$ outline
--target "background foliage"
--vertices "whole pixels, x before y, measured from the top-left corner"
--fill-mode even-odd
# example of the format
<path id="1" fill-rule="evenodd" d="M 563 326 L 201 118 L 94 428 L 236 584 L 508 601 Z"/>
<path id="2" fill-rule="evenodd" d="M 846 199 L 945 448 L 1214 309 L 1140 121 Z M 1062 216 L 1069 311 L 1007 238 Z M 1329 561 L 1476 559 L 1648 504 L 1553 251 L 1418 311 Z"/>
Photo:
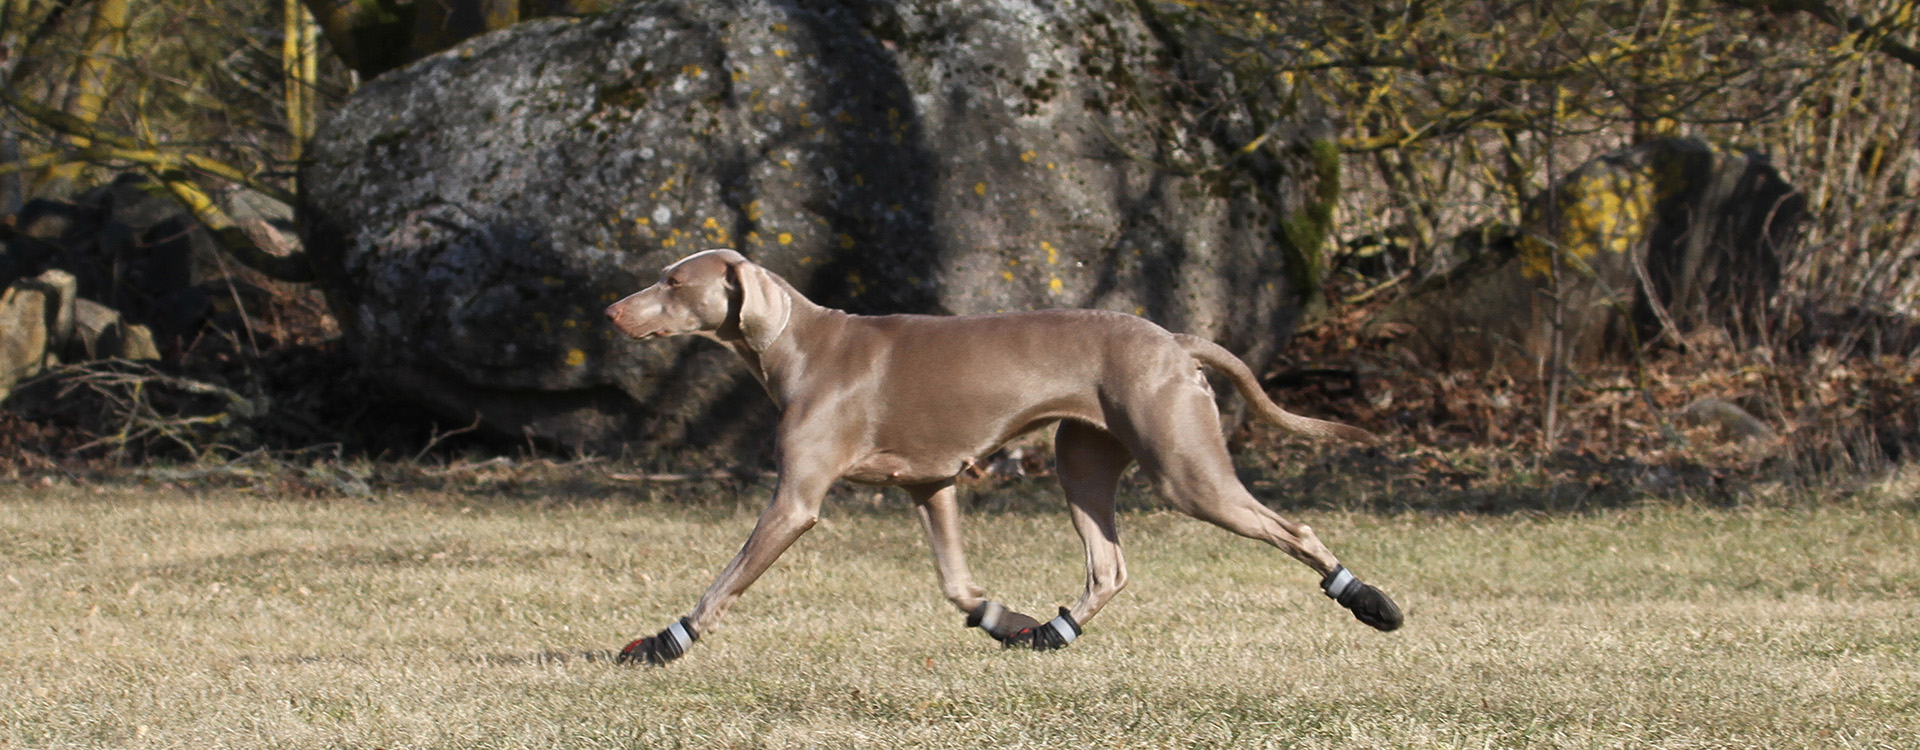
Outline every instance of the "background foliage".
<path id="1" fill-rule="evenodd" d="M 1651 0 L 1567 4 L 1532 0 L 1194 0 L 1143 2 L 1140 10 L 1234 73 L 1223 85 L 1272 103 L 1275 127 L 1297 112 L 1327 111 L 1339 136 L 1314 152 L 1329 168 L 1318 182 L 1335 208 L 1302 229 L 1328 235 L 1318 267 L 1332 308 L 1304 333 L 1301 363 L 1334 345 L 1369 346 L 1341 322 L 1414 282 L 1454 266 L 1492 229 L 1517 226 L 1560 176 L 1596 154 L 1648 139 L 1679 136 L 1765 153 L 1805 194 L 1813 216 L 1767 321 L 1771 346 L 1733 356 L 1709 346 L 1705 362 L 1721 370 L 1770 367 L 1771 401 L 1751 409 L 1784 433 L 1815 423 L 1838 441 L 1835 413 L 1857 414 L 1879 400 L 1835 398 L 1831 373 L 1873 371 L 1873 383 L 1899 383 L 1911 375 L 1913 305 L 1920 292 L 1920 245 L 1913 210 L 1920 179 L 1920 69 L 1914 0 Z M 232 0 L 3 0 L 0 11 L 0 214 L 10 214 L 28 197 L 60 197 L 124 171 L 145 172 L 200 217 L 235 258 L 270 277 L 300 282 L 308 273 L 297 249 L 268 247 L 226 217 L 217 198 L 238 185 L 294 203 L 301 144 L 329 109 L 374 75 L 477 34 L 542 16 L 591 13 L 603 4 L 586 0 L 319 0 L 254 3 Z M 1598 393 L 1542 396 L 1531 383 L 1491 385 L 1474 399 L 1507 404 L 1506 388 L 1524 402 L 1501 413 L 1539 414 Z M 1400 372 L 1391 388 L 1451 389 L 1480 376 Z M 1389 410 L 1352 403 L 1332 408 L 1355 418 L 1393 419 Z M 1486 439 L 1526 440 L 1490 423 L 1468 430 Z M 1182 170 L 1233 170 L 1227 163 L 1168 165 Z M 1229 91 L 1193 92 L 1224 100 Z"/>

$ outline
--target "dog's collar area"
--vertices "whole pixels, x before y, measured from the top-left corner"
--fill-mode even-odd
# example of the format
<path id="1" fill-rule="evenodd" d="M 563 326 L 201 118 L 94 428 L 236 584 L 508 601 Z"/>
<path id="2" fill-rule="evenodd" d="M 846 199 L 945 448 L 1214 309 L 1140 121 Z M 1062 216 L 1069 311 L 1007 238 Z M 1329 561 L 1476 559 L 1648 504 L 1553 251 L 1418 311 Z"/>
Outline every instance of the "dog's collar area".
<path id="1" fill-rule="evenodd" d="M 1358 579 L 1342 565 L 1336 567 L 1334 571 L 1328 574 L 1321 584 L 1326 596 L 1337 599 L 1350 587 L 1358 583 Z"/>

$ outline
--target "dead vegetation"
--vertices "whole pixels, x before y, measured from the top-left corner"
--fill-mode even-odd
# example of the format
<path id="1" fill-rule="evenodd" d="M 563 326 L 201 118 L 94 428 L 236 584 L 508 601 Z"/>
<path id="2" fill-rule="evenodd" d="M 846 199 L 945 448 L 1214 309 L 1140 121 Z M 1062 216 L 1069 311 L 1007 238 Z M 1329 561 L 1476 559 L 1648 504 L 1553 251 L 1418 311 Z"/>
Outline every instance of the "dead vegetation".
<path id="1" fill-rule="evenodd" d="M 1393 329 L 1368 325 L 1382 301 L 1342 308 L 1296 339 L 1266 381 L 1276 398 L 1294 407 L 1394 436 L 1392 444 L 1379 455 L 1275 443 L 1272 432 L 1255 425 L 1242 435 L 1253 465 L 1294 478 L 1293 487 L 1349 486 L 1342 496 L 1370 494 L 1372 506 L 1512 507 L 1512 501 L 1492 502 L 1497 486 L 1559 490 L 1568 497 L 1547 504 L 1617 503 L 1639 496 L 1692 496 L 1735 502 L 1800 490 L 1843 491 L 1884 475 L 1920 445 L 1920 405 L 1910 396 L 1920 363 L 1907 356 L 1846 354 L 1827 346 L 1796 355 L 1791 350 L 1736 346 L 1719 330 L 1700 330 L 1676 346 L 1652 347 L 1633 362 L 1569 372 L 1559 406 L 1560 428 L 1552 445 L 1546 442 L 1547 388 L 1543 378 L 1518 377 L 1507 371 L 1439 371 L 1396 353 Z M 1326 467 L 1309 478 L 1284 468 L 1304 451 L 1325 456 L 1304 465 Z M 1455 493 L 1452 501 L 1415 498 L 1428 490 Z M 1342 471 L 1369 475 L 1363 480 L 1337 478 Z"/>

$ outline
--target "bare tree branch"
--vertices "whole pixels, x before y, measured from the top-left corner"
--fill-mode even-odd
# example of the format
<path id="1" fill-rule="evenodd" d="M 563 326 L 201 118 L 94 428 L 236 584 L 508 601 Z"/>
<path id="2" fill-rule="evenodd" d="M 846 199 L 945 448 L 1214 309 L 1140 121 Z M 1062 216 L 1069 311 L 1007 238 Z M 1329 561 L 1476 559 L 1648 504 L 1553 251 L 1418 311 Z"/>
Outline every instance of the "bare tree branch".
<path id="1" fill-rule="evenodd" d="M 297 200 L 292 193 L 268 183 L 254 179 L 250 174 L 230 164 L 185 150 L 186 147 L 162 147 L 151 144 L 141 144 L 133 139 L 101 131 L 93 125 L 67 113 L 40 104 L 12 89 L 0 89 L 0 101 L 41 125 L 61 134 L 83 139 L 93 145 L 74 151 L 64 161 L 84 161 L 91 156 L 109 156 L 145 165 L 189 169 L 238 184 L 260 192 L 282 202 L 292 203 Z"/>
<path id="2" fill-rule="evenodd" d="M 1804 13 L 1835 29 L 1856 35 L 1856 40 L 1867 50 L 1884 54 L 1915 68 L 1920 68 L 1920 51 L 1891 37 L 1890 32 L 1897 30 L 1912 31 L 1915 27 L 1912 4 L 1904 5 L 1904 12 L 1892 18 L 1870 23 L 1858 15 L 1847 15 L 1822 0 L 1720 0 L 1725 5 L 1756 11 L 1776 13 Z"/>
<path id="3" fill-rule="evenodd" d="M 155 175 L 183 206 L 188 209 L 215 238 L 223 249 L 244 265 L 278 280 L 299 283 L 311 282 L 314 278 L 313 268 L 305 252 L 285 256 L 272 254 L 263 249 L 212 200 L 182 173 L 177 170 L 153 169 Z"/>

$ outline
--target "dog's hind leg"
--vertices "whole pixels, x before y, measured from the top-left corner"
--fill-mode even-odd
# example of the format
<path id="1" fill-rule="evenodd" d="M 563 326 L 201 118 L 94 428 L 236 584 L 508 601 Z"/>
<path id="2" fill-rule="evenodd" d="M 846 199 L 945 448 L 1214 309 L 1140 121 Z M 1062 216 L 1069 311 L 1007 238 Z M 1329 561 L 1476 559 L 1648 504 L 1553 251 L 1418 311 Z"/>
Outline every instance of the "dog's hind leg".
<path id="1" fill-rule="evenodd" d="M 1058 649 L 1072 642 L 1083 632 L 1083 628 L 1126 583 L 1127 575 L 1114 521 L 1114 496 L 1120 474 L 1132 460 L 1125 446 L 1111 435 L 1093 426 L 1068 420 L 1061 423 L 1056 436 L 1056 468 L 1077 531 L 1085 547 L 1087 574 L 1084 596 L 1070 609 L 1062 606 L 1057 617 L 1044 624 L 1013 612 L 1022 622 L 994 636 L 1009 647 L 1028 647 L 1038 650 Z M 983 610 L 998 605 L 988 601 Z"/>
<path id="2" fill-rule="evenodd" d="M 1082 626 L 1099 613 L 1106 603 L 1127 584 L 1127 573 L 1114 521 L 1115 497 L 1119 476 L 1133 460 L 1126 447 L 1111 435 L 1095 427 L 1067 420 L 1059 427 L 1056 439 L 1057 472 L 1077 531 L 1085 547 L 1087 574 L 1085 591 L 1081 599 L 1063 615 L 1071 618 L 1074 624 Z"/>
<path id="3" fill-rule="evenodd" d="M 1214 404 L 1203 391 L 1195 389 L 1144 415 L 1135 415 L 1132 420 L 1134 452 L 1155 490 L 1181 511 L 1242 536 L 1266 542 L 1322 574 L 1321 588 L 1362 622 L 1381 630 L 1394 630 L 1404 621 L 1401 611 L 1388 596 L 1349 573 L 1307 525 L 1293 522 L 1258 502 L 1238 480 L 1221 434 Z"/>

